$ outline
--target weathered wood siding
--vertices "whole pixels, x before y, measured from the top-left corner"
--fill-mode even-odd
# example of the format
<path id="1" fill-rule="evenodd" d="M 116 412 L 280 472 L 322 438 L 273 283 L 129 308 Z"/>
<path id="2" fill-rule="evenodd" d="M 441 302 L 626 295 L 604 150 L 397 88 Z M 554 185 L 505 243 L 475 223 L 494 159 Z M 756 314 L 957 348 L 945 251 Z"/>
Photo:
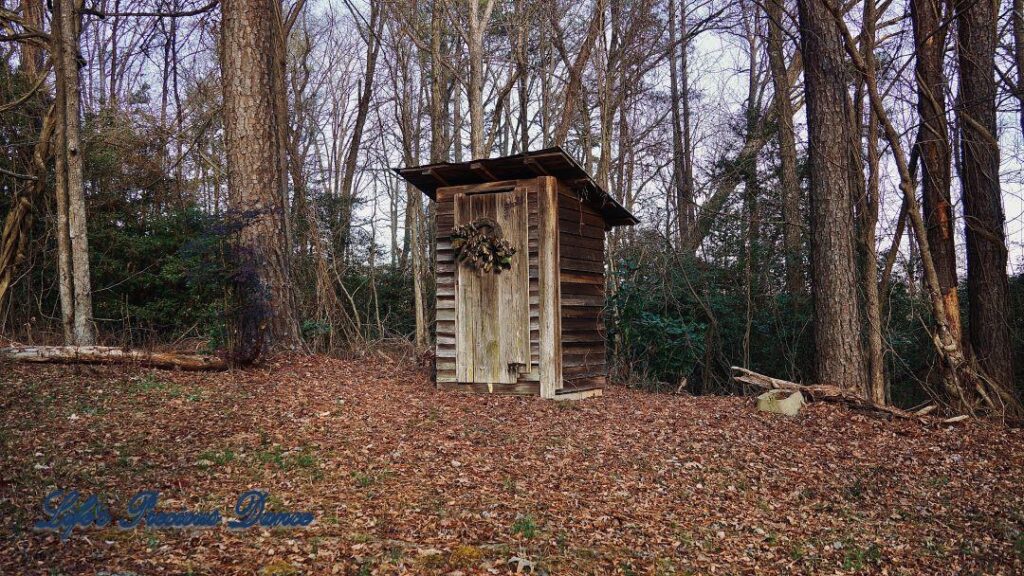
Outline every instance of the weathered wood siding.
<path id="1" fill-rule="evenodd" d="M 538 179 L 504 181 L 485 184 L 439 188 L 436 195 L 437 258 L 436 301 L 436 380 L 439 387 L 460 389 L 470 391 L 527 394 L 539 394 L 540 354 L 539 338 L 540 322 L 537 248 L 538 244 Z M 519 376 L 515 384 L 496 384 L 489 387 L 483 383 L 460 382 L 456 370 L 457 337 L 456 328 L 458 309 L 456 302 L 458 267 L 455 262 L 450 237 L 452 229 L 455 225 L 455 195 L 468 192 L 485 193 L 510 190 L 521 188 L 525 191 L 527 214 L 527 254 L 529 286 L 529 364 Z"/>
<path id="2" fill-rule="evenodd" d="M 579 196 L 564 184 L 559 182 L 558 205 L 560 256 L 561 319 L 563 388 L 570 389 L 605 385 L 607 370 L 603 310 L 605 303 L 604 253 L 605 221 L 596 209 L 580 200 Z"/>
<path id="3" fill-rule="evenodd" d="M 455 225 L 461 225 L 483 218 L 492 219 L 501 229 L 504 238 L 516 251 L 509 270 L 498 273 L 480 273 L 464 265 L 458 266 L 456 272 L 456 376 L 458 381 L 497 384 L 515 384 L 521 372 L 528 372 L 530 368 L 528 297 L 528 256 L 526 187 L 515 187 L 511 190 L 495 193 L 457 194 L 455 200 Z"/>
<path id="4" fill-rule="evenodd" d="M 604 245 L 605 221 L 597 210 L 585 203 L 565 184 L 551 177 L 438 188 L 436 195 L 437 252 L 436 377 L 439 387 L 484 392 L 554 395 L 558 392 L 604 385 L 606 377 L 605 340 L 603 316 L 604 298 Z M 475 214 L 466 199 L 469 194 L 490 194 L 518 190 L 525 194 L 527 227 L 529 365 L 522 368 L 516 380 L 487 384 L 465 370 L 457 371 L 459 348 L 468 350 L 471 344 L 456 327 L 461 314 L 488 313 L 494 306 L 480 302 L 456 302 L 461 274 L 454 260 L 450 236 L 453 226 L 473 218 L 457 220 L 463 213 Z M 456 197 L 463 198 L 457 208 Z"/>

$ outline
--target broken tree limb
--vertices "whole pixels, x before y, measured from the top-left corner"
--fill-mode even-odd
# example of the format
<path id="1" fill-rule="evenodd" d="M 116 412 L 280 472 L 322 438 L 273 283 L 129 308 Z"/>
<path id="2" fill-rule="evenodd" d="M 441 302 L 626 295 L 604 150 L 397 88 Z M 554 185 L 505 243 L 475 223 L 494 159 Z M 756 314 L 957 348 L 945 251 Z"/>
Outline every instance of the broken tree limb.
<path id="1" fill-rule="evenodd" d="M 0 358 L 20 362 L 49 363 L 70 363 L 99 364 L 132 363 L 146 367 L 173 369 L 188 371 L 218 371 L 227 369 L 227 363 L 219 357 L 169 352 L 153 352 L 141 350 L 98 346 L 17 346 L 13 347 L 0 348 Z"/>
<path id="2" fill-rule="evenodd" d="M 871 401 L 853 392 L 847 391 L 833 385 L 804 385 L 767 376 L 738 367 L 732 366 L 733 379 L 766 390 L 778 390 L 798 391 L 811 398 L 817 400 L 843 404 L 856 409 L 879 413 L 899 418 L 907 419 L 918 418 L 918 415 L 894 407 L 881 405 Z"/>

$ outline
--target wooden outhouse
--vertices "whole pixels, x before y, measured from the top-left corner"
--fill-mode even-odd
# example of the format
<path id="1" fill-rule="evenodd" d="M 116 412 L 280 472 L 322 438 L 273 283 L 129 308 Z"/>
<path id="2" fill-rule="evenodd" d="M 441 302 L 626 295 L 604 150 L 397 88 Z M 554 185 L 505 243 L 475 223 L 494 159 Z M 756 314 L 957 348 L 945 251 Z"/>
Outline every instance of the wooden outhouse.
<path id="1" fill-rule="evenodd" d="M 616 226 L 637 224 L 637 219 L 611 197 L 562 149 L 556 147 L 514 156 L 457 163 L 443 163 L 395 170 L 399 175 L 436 201 L 436 380 L 438 387 L 489 393 L 535 394 L 547 398 L 568 399 L 599 395 L 607 375 L 603 314 L 605 299 L 605 232 Z"/>

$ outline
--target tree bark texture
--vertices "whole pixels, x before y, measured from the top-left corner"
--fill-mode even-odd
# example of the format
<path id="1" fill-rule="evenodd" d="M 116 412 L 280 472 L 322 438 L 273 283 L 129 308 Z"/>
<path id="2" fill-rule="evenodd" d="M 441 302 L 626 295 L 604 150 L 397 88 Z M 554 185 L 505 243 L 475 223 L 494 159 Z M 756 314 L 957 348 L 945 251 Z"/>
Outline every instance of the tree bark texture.
<path id="1" fill-rule="evenodd" d="M 222 38 L 221 61 L 224 98 L 223 110 L 230 205 L 235 212 L 254 215 L 241 232 L 241 246 L 249 252 L 266 295 L 269 316 L 264 336 L 272 345 L 295 346 L 299 340 L 285 249 L 284 222 L 280 195 L 282 174 L 278 144 L 277 123 L 285 120 L 276 117 L 272 94 L 273 78 L 272 20 L 274 13 L 270 0 L 225 0 L 222 4 Z"/>
<path id="2" fill-rule="evenodd" d="M 843 54 L 842 39 L 822 0 L 800 0 L 798 4 L 802 53 L 817 55 L 805 61 L 805 85 L 808 125 L 810 174 L 811 282 L 814 305 L 816 346 L 815 365 L 818 380 L 832 382 L 844 388 L 862 391 L 866 388 L 866 365 L 860 338 L 860 307 L 856 288 L 857 284 L 852 206 L 849 96 L 847 92 L 851 79 Z"/>
<path id="3" fill-rule="evenodd" d="M 998 4 L 992 0 L 962 1 L 956 4 L 959 52 L 960 92 L 957 110 L 961 135 L 961 184 L 967 244 L 967 278 L 969 298 L 969 334 L 972 351 L 986 375 L 1005 390 L 1013 390 L 1013 368 L 1010 329 L 1006 246 L 999 177 L 999 149 L 997 140 L 996 105 L 997 94 L 994 58 L 997 45 Z"/>
<path id="4" fill-rule="evenodd" d="M 946 104 L 945 91 L 947 82 L 943 68 L 947 28 L 943 23 L 944 0 L 911 0 L 911 12 L 916 50 L 917 107 L 921 124 L 917 146 L 922 170 L 922 204 L 928 235 L 928 240 L 946 308 L 947 323 L 954 338 L 961 339 L 960 307 L 957 286 L 956 255 L 954 243 L 953 217 L 950 193 L 951 173 L 951 154 L 946 117 Z"/>
<path id="5" fill-rule="evenodd" d="M 787 290 L 792 294 L 804 292 L 804 279 L 801 254 L 802 243 L 801 238 L 800 190 L 797 169 L 797 157 L 793 119 L 794 112 L 790 94 L 790 84 L 784 55 L 785 15 L 781 0 L 766 0 L 768 35 L 767 51 L 774 92 L 774 104 L 777 122 L 777 137 L 779 148 L 783 217 L 783 242 L 785 261 Z"/>

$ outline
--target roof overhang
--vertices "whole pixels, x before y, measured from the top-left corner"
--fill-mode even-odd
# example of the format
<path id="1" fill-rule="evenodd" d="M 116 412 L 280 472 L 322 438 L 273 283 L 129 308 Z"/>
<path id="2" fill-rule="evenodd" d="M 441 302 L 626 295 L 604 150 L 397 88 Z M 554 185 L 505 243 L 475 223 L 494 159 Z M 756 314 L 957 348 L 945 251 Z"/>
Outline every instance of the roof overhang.
<path id="1" fill-rule="evenodd" d="M 569 185 L 587 202 L 600 212 L 609 226 L 635 225 L 640 221 L 610 195 L 573 159 L 560 146 L 511 156 L 488 159 L 480 159 L 459 163 L 438 163 L 415 167 L 397 168 L 393 171 L 434 200 L 438 188 L 450 186 L 467 185 L 544 176 L 553 176 Z"/>

